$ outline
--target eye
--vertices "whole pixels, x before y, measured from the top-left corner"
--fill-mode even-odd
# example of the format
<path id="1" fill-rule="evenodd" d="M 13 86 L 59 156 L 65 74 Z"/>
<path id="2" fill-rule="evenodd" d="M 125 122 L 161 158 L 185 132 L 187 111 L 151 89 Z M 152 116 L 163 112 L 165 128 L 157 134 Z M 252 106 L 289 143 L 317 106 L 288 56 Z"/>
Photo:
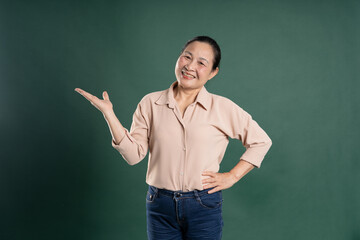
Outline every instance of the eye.
<path id="1" fill-rule="evenodd" d="M 199 62 L 199 64 L 204 66 L 206 65 L 202 62 Z"/>
<path id="2" fill-rule="evenodd" d="M 190 59 L 190 56 L 185 55 L 184 57 L 187 59 Z"/>

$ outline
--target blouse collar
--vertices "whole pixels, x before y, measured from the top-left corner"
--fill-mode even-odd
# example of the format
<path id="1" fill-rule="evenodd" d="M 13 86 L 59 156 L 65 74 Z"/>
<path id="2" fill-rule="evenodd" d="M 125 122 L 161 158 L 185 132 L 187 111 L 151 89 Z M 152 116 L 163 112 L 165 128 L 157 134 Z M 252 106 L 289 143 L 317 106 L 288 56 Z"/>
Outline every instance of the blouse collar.
<path id="1" fill-rule="evenodd" d="M 174 108 L 176 101 L 174 98 L 174 87 L 177 86 L 178 82 L 176 81 L 171 84 L 170 88 L 164 91 L 163 92 L 160 97 L 155 103 L 160 105 L 167 104 L 170 108 Z M 210 94 L 206 89 L 204 85 L 199 92 L 195 100 L 195 104 L 198 103 L 206 110 L 209 108 L 210 102 Z"/>

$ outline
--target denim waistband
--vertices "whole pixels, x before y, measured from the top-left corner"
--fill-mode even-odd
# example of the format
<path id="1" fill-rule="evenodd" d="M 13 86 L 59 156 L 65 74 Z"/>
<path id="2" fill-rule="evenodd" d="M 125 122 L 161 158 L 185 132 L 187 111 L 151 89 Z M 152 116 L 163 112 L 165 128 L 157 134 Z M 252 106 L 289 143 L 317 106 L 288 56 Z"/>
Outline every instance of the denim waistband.
<path id="1" fill-rule="evenodd" d="M 159 193 L 164 195 L 173 196 L 181 196 L 186 197 L 197 196 L 201 196 L 205 194 L 213 188 L 206 189 L 202 190 L 196 190 L 184 192 L 185 191 L 174 191 L 165 189 L 161 189 L 151 185 L 148 186 L 154 190 L 154 192 Z"/>

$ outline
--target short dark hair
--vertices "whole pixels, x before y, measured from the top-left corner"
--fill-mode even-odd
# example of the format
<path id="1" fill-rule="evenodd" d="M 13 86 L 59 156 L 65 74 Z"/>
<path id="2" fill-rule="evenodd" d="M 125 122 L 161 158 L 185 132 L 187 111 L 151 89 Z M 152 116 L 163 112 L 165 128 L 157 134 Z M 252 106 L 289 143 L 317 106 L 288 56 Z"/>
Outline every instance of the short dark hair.
<path id="1" fill-rule="evenodd" d="M 220 67 L 221 53 L 220 47 L 219 46 L 215 40 L 210 37 L 206 36 L 197 36 L 187 41 L 187 42 L 184 46 L 181 52 L 182 53 L 189 44 L 196 41 L 201 42 L 207 43 L 212 47 L 214 55 L 212 70 L 214 70 L 218 67 Z"/>

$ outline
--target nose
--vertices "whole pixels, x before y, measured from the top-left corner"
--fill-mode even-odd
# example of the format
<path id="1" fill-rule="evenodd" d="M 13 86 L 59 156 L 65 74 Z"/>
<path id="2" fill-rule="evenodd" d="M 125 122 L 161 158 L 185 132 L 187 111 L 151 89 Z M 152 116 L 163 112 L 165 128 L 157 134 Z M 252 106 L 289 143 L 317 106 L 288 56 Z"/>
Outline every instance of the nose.
<path id="1" fill-rule="evenodd" d="M 195 70 L 195 65 L 194 67 L 195 61 L 191 60 L 193 61 L 189 61 L 185 66 L 187 71 L 188 70 Z"/>

